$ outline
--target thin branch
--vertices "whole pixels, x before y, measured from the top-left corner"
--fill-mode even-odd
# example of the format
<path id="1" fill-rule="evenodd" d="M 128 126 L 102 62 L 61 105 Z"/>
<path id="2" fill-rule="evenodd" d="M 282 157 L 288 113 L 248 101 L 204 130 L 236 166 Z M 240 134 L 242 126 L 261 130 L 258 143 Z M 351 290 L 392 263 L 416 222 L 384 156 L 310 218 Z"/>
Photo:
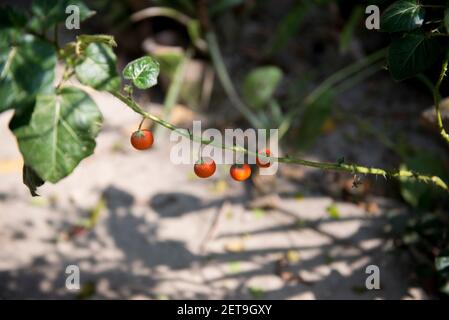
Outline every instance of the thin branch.
<path id="1" fill-rule="evenodd" d="M 449 136 L 444 128 L 442 119 L 440 111 L 440 103 L 441 99 L 440 92 L 440 87 L 444 78 L 446 75 L 447 70 L 449 61 L 449 56 L 447 56 L 444 61 L 442 67 L 440 75 L 438 80 L 433 90 L 433 96 L 437 121 L 437 123 L 440 134 L 445 141 L 449 144 Z"/>
<path id="2" fill-rule="evenodd" d="M 340 163 L 332 163 L 312 161 L 298 158 L 282 157 L 267 157 L 270 161 L 276 161 L 281 163 L 296 164 L 326 170 L 332 170 L 346 172 L 353 174 L 362 174 L 396 178 L 414 179 L 414 180 L 426 183 L 431 183 L 448 192 L 449 192 L 449 187 L 439 176 L 428 176 L 413 171 L 405 170 L 387 170 L 379 168 L 365 167 L 354 164 Z M 144 117 L 152 120 L 160 125 L 181 135 L 195 142 L 203 144 L 209 144 L 215 147 L 236 152 L 257 156 L 257 153 L 237 145 L 228 145 L 212 140 L 192 135 L 187 130 L 180 128 L 145 111 L 132 99 L 118 92 L 114 91 L 110 93 L 127 105 L 130 108 Z"/>
<path id="3" fill-rule="evenodd" d="M 234 86 L 224 63 L 217 41 L 215 33 L 211 31 L 206 33 L 206 39 L 208 46 L 211 58 L 219 79 L 231 103 L 248 121 L 251 125 L 258 128 L 263 127 L 263 124 L 241 100 Z"/>

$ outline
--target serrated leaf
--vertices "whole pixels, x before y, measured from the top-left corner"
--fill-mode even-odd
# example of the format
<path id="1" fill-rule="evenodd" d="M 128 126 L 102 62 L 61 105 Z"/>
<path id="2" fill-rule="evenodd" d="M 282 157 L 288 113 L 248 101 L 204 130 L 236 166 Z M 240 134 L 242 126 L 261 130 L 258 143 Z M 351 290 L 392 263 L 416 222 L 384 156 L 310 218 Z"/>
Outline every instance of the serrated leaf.
<path id="1" fill-rule="evenodd" d="M 248 104 L 256 108 L 261 108 L 267 105 L 267 104 L 271 99 L 277 87 L 282 79 L 283 75 L 282 70 L 275 66 L 263 66 L 265 67 L 260 67 L 252 71 L 245 77 L 243 91 L 243 97 Z"/>
<path id="2" fill-rule="evenodd" d="M 70 5 L 76 5 L 79 9 L 79 18 L 81 22 L 95 14 L 96 13 L 88 8 L 83 1 L 79 0 L 35 0 L 31 6 L 32 18 L 29 23 L 29 28 L 38 32 L 43 32 L 56 25 L 65 22 L 69 15 L 66 11 L 66 8 Z"/>
<path id="3" fill-rule="evenodd" d="M 110 47 L 102 43 L 90 43 L 84 51 L 82 57 L 78 62 L 75 68 L 76 75 L 79 81 L 84 84 L 100 90 L 104 90 L 113 91 L 118 89 L 120 85 L 120 79 L 116 70 L 116 56 Z"/>
<path id="4" fill-rule="evenodd" d="M 65 87 L 57 94 L 38 95 L 34 108 L 23 113 L 19 113 L 11 120 L 10 127 L 17 139 L 25 163 L 33 169 L 43 180 L 55 183 L 71 173 L 81 160 L 92 154 L 95 147 L 95 138 L 99 131 L 102 120 L 101 114 L 94 101 L 82 90 L 72 87 Z"/>
<path id="5" fill-rule="evenodd" d="M 397 32 L 410 31 L 421 27 L 424 21 L 425 9 L 419 4 L 417 0 L 400 0 L 395 2 L 387 8 L 381 17 L 381 30 L 388 32 Z"/>
<path id="6" fill-rule="evenodd" d="M 17 108 L 34 100 L 35 96 L 39 93 L 47 93 L 52 90 L 55 73 L 56 57 L 56 53 L 52 45 L 34 37 L 27 35 L 16 44 L 8 43 L 7 35 L 0 30 L 0 112 L 10 108 Z"/>
<path id="7" fill-rule="evenodd" d="M 419 73 L 424 71 L 432 66 L 438 60 L 440 52 L 439 40 L 434 38 L 429 38 L 423 33 L 417 32 L 407 34 L 400 38 L 393 41 L 389 49 L 387 59 L 389 70 L 394 79 L 400 81 L 414 76 Z"/>
<path id="8" fill-rule="evenodd" d="M 36 192 L 38 187 L 42 186 L 45 182 L 46 181 L 42 180 L 32 168 L 24 164 L 23 169 L 23 183 L 29 188 L 30 192 L 33 197 L 38 196 L 39 196 Z"/>
<path id="9" fill-rule="evenodd" d="M 125 79 L 131 80 L 136 87 L 140 89 L 147 89 L 157 84 L 157 78 L 159 74 L 159 64 L 153 57 L 145 56 L 130 62 L 126 65 L 123 71 L 123 75 Z"/>

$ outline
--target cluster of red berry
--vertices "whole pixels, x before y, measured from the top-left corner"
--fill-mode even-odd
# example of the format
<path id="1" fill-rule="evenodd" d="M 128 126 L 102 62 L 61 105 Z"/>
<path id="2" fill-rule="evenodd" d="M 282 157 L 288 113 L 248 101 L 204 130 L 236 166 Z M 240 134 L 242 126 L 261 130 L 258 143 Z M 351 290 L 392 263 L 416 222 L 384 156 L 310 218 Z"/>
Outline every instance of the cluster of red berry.
<path id="1" fill-rule="evenodd" d="M 154 140 L 153 135 L 151 131 L 146 129 L 142 129 L 134 132 L 131 136 L 131 142 L 132 146 L 138 150 L 145 150 L 150 148 L 153 144 Z M 201 157 L 194 166 L 194 171 L 197 176 L 201 178 L 206 178 L 211 177 L 215 173 L 216 169 L 216 164 L 214 160 L 210 158 L 205 158 Z M 251 167 L 246 163 L 242 164 L 233 164 L 230 169 L 230 174 L 233 179 L 237 181 L 243 181 L 248 179 L 251 175 Z M 266 168 L 270 167 L 271 163 L 269 162 L 262 162 L 257 156 L 256 161 L 257 166 L 261 168 Z M 271 153 L 269 149 L 265 149 L 264 152 L 259 153 L 262 155 L 271 156 Z"/>

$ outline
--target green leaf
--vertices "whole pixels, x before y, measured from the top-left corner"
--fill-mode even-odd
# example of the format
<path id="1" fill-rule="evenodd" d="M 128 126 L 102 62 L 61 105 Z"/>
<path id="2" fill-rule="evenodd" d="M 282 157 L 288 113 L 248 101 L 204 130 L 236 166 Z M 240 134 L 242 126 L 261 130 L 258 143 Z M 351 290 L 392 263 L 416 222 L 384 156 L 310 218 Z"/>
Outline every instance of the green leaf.
<path id="1" fill-rule="evenodd" d="M 81 22 L 95 14 L 95 12 L 91 10 L 80 0 L 35 0 L 31 6 L 32 18 L 29 23 L 29 27 L 33 30 L 39 32 L 44 32 L 50 28 L 53 27 L 59 23 L 65 22 L 71 12 L 66 14 L 66 8 L 70 5 L 76 5 L 79 9 L 79 17 Z"/>
<path id="2" fill-rule="evenodd" d="M 120 78 L 116 70 L 116 57 L 112 49 L 108 46 L 102 43 L 90 43 L 84 51 L 82 57 L 78 62 L 75 68 L 75 72 L 78 79 L 81 83 L 90 86 L 99 90 L 104 90 L 113 91 L 118 89 L 120 85 Z"/>
<path id="3" fill-rule="evenodd" d="M 298 147 L 303 150 L 305 150 L 311 146 L 318 136 L 322 131 L 323 126 L 325 122 L 330 116 L 332 104 L 334 96 L 333 92 L 329 90 L 321 95 L 315 102 L 311 104 L 306 106 L 304 113 L 301 119 L 299 130 L 298 141 Z"/>
<path id="4" fill-rule="evenodd" d="M 265 67 L 260 67 L 252 71 L 245 77 L 243 89 L 243 97 L 246 102 L 251 106 L 257 108 L 264 108 L 271 99 L 277 87 L 282 79 L 283 75 L 282 70 L 275 66 L 263 66 Z"/>
<path id="5" fill-rule="evenodd" d="M 8 5 L 0 7 L 0 29 L 9 28 L 21 28 L 25 26 L 27 21 L 27 18 L 25 14 L 21 11 L 14 7 L 12 7 Z"/>
<path id="6" fill-rule="evenodd" d="M 424 209 L 432 209 L 446 194 L 430 185 L 423 184 L 410 179 L 402 178 L 400 185 L 400 191 L 402 196 L 407 203 L 414 207 Z M 448 180 L 447 166 L 443 160 L 437 155 L 427 150 L 420 150 L 413 155 L 406 157 L 400 167 L 402 170 L 411 170 L 425 174 L 438 176 L 444 180 Z"/>
<path id="7" fill-rule="evenodd" d="M 438 60 L 440 53 L 440 45 L 438 39 L 433 38 L 429 38 L 423 33 L 417 32 L 407 34 L 400 38 L 393 41 L 388 52 L 387 60 L 390 72 L 394 79 L 400 81 L 414 76 L 419 73 L 424 71 L 432 66 Z"/>
<path id="8" fill-rule="evenodd" d="M 209 12 L 212 16 L 213 15 L 220 13 L 229 9 L 235 6 L 243 4 L 243 0 L 216 0 L 210 5 Z"/>
<path id="9" fill-rule="evenodd" d="M 311 8 L 316 7 L 312 5 L 311 1 L 297 1 L 295 5 L 281 21 L 278 26 L 274 37 L 270 44 L 270 46 L 267 51 L 271 54 L 278 52 L 284 48 L 292 38 L 296 35 L 304 20 Z"/>
<path id="10" fill-rule="evenodd" d="M 131 80 L 136 87 L 140 89 L 147 89 L 157 84 L 157 78 L 159 74 L 159 64 L 153 57 L 145 56 L 130 62 L 126 65 L 123 71 L 123 75 L 125 79 Z"/>
<path id="11" fill-rule="evenodd" d="M 381 30 L 388 32 L 397 32 L 410 31 L 421 27 L 424 21 L 425 11 L 423 7 L 419 4 L 417 0 L 400 0 L 395 2 L 390 6 L 386 10 L 381 17 Z"/>
<path id="12" fill-rule="evenodd" d="M 443 257 L 437 257 L 435 260 L 435 267 L 437 271 L 441 271 L 447 268 L 449 268 L 449 256 L 445 256 Z"/>
<path id="13" fill-rule="evenodd" d="M 42 180 L 32 168 L 24 164 L 23 169 L 23 183 L 29 188 L 30 192 L 33 197 L 38 196 L 39 196 L 36 192 L 38 187 L 42 186 L 45 182 L 46 181 Z"/>
<path id="14" fill-rule="evenodd" d="M 18 44 L 7 43 L 5 34 L 0 30 L 0 112 L 10 108 L 18 108 L 22 105 L 33 101 L 38 93 L 47 93 L 51 92 L 55 75 L 56 53 L 52 45 L 37 38 L 28 35 L 24 36 Z"/>
<path id="15" fill-rule="evenodd" d="M 331 218 L 335 219 L 339 219 L 340 217 L 340 213 L 338 208 L 334 203 L 330 205 L 326 208 L 326 211 Z"/>
<path id="16" fill-rule="evenodd" d="M 102 116 L 94 101 L 82 90 L 72 87 L 65 87 L 57 94 L 38 95 L 34 109 L 28 109 L 22 113 L 17 113 L 10 123 L 10 127 L 16 137 L 26 165 L 31 167 L 43 180 L 55 183 L 71 173 L 81 160 L 92 154 L 95 147 L 95 139 L 101 126 Z"/>
<path id="17" fill-rule="evenodd" d="M 447 33 L 448 32 L 449 34 L 449 2 L 448 4 L 444 11 L 444 25 Z"/>

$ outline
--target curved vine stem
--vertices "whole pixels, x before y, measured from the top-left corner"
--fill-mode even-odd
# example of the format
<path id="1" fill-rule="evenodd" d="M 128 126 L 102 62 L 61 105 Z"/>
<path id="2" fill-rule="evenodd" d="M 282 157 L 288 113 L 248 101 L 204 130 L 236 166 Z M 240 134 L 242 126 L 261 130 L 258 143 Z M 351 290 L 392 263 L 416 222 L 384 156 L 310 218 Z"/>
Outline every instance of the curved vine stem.
<path id="1" fill-rule="evenodd" d="M 289 164 L 296 164 L 326 170 L 330 170 L 346 172 L 353 174 L 360 174 L 381 176 L 385 178 L 400 178 L 413 179 L 420 182 L 431 183 L 449 193 L 449 187 L 439 176 L 428 176 L 413 171 L 405 170 L 387 170 L 379 168 L 367 167 L 354 164 L 321 162 L 307 160 L 298 158 L 282 157 L 269 157 L 265 157 L 271 161 Z M 138 103 L 131 98 L 124 95 L 119 92 L 111 91 L 110 93 L 127 105 L 131 109 L 144 117 L 152 120 L 160 125 L 181 135 L 195 142 L 203 144 L 209 144 L 215 147 L 223 149 L 257 156 L 257 153 L 238 145 L 228 145 L 215 141 L 192 135 L 188 130 L 174 126 L 174 125 L 142 109 Z"/>
<path id="2" fill-rule="evenodd" d="M 448 54 L 445 59 L 443 63 L 439 78 L 434 88 L 433 89 L 433 96 L 437 121 L 437 123 L 440 134 L 445 141 L 449 144 L 449 136 L 444 127 L 441 115 L 440 108 L 441 97 L 440 94 L 440 88 L 443 80 L 446 75 L 447 70 L 448 68 L 449 58 L 449 54 Z"/>

